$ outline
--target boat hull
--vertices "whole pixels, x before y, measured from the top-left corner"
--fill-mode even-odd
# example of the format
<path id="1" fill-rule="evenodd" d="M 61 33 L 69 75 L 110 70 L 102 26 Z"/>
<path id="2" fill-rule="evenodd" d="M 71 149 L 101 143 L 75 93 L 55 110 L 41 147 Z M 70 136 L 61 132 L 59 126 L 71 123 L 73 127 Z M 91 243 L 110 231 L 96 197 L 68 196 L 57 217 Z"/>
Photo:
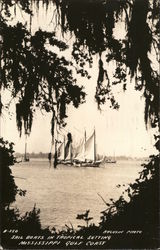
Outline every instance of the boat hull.
<path id="1" fill-rule="evenodd" d="M 99 161 L 95 162 L 73 162 L 73 165 L 77 167 L 99 167 L 99 166 L 101 162 L 102 161 Z"/>
<path id="2" fill-rule="evenodd" d="M 113 160 L 108 160 L 110 161 L 105 161 L 105 163 L 112 163 L 112 164 L 117 162 Z"/>

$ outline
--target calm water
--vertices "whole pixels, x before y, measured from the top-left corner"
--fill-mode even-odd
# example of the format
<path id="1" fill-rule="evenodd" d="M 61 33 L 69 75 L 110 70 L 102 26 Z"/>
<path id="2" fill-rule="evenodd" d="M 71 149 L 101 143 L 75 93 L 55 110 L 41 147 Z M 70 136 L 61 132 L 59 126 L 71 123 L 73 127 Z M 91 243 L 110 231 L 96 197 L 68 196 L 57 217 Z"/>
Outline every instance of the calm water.
<path id="1" fill-rule="evenodd" d="M 30 162 L 20 163 L 11 168 L 15 177 L 15 181 L 19 188 L 27 190 L 25 197 L 17 196 L 17 200 L 13 205 L 19 208 L 20 212 L 23 214 L 27 211 L 31 210 L 35 203 L 37 208 L 40 208 L 40 215 L 42 226 L 54 226 L 61 229 L 65 224 L 70 225 L 70 222 L 76 228 L 78 224 L 83 225 L 83 222 L 76 219 L 76 214 L 83 213 L 88 209 L 90 209 L 90 215 L 94 218 L 93 222 L 98 223 L 100 219 L 100 212 L 106 209 L 106 206 L 98 194 L 99 194 L 108 202 L 110 198 L 117 199 L 125 188 L 126 187 L 116 188 L 117 184 L 128 184 L 134 181 L 138 177 L 138 173 L 142 169 L 140 161 L 119 161 L 115 164 L 103 164 L 98 168 L 78 168 L 59 165 L 57 169 L 49 168 L 48 162 L 43 160 L 31 160 Z"/>

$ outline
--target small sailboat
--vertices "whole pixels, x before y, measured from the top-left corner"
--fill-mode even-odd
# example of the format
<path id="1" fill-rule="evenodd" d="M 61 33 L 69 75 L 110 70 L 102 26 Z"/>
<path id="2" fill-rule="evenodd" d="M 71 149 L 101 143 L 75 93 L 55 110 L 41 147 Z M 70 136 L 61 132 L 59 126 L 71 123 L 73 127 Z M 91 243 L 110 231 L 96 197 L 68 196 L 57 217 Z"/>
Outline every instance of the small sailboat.
<path id="1" fill-rule="evenodd" d="M 26 135 L 25 142 L 25 151 L 23 161 L 25 162 L 29 162 L 30 161 L 29 157 L 27 153 L 27 137 Z"/>
<path id="2" fill-rule="evenodd" d="M 105 163 L 116 163 L 116 160 L 112 159 L 108 158 L 110 159 L 105 160 Z"/>
<path id="3" fill-rule="evenodd" d="M 60 164 L 70 164 L 71 166 L 72 162 L 72 145 L 71 141 L 69 144 L 68 141 L 65 145 L 65 138 L 64 136 L 64 140 L 60 145 L 57 150 L 57 163 Z"/>
<path id="4" fill-rule="evenodd" d="M 116 163 L 117 162 L 115 156 L 115 151 L 114 153 L 114 157 L 112 158 L 106 158 L 104 161 L 104 163 Z"/>

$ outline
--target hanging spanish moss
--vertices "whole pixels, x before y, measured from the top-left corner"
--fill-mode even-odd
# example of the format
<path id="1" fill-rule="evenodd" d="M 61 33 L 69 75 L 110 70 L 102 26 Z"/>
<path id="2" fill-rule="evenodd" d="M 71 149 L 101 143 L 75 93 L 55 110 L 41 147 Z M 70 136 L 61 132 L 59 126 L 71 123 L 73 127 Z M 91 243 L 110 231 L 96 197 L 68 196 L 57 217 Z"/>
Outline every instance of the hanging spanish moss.
<path id="1" fill-rule="evenodd" d="M 46 110 L 46 112 L 53 112 L 56 105 L 60 112 L 58 115 L 61 121 L 66 117 L 66 107 L 71 101 L 76 108 L 84 99 L 85 95 L 81 88 L 76 86 L 76 79 L 73 78 L 72 72 L 68 67 L 72 67 L 74 62 L 76 66 L 76 73 L 88 78 L 90 77 L 85 69 L 87 63 L 91 68 L 93 61 L 94 54 L 99 54 L 99 65 L 97 79 L 97 85 L 95 97 L 99 106 L 104 103 L 109 99 L 113 108 L 118 108 L 118 104 L 111 92 L 112 85 L 118 84 L 122 84 L 124 92 L 127 87 L 126 76 L 126 72 L 130 72 L 130 78 L 136 78 L 138 70 L 139 78 L 138 83 L 135 84 L 135 88 L 143 92 L 146 104 L 144 117 L 146 124 L 149 120 L 152 126 L 156 126 L 158 119 L 158 72 L 154 69 L 150 60 L 149 53 L 153 51 L 156 55 L 156 61 L 158 62 L 159 11 L 160 7 L 159 0 L 93 0 L 82 1 L 64 0 L 25 0 L 9 1 L 1 0 L 1 16 L 0 20 L 1 28 L 0 33 L 2 40 L 1 64 L 2 66 L 1 81 L 4 88 L 9 88 L 12 92 L 13 97 L 19 97 L 23 100 L 24 92 L 27 86 L 33 94 L 30 104 Z M 61 29 L 62 35 L 69 34 L 75 37 L 72 48 L 73 62 L 69 62 L 63 57 L 60 58 L 57 53 L 46 49 L 46 44 L 50 45 L 52 49 L 56 47 L 60 50 L 66 50 L 67 46 L 64 42 L 57 39 L 55 32 L 46 32 L 39 30 L 34 34 L 19 22 L 15 26 L 11 26 L 7 23 L 11 15 L 10 9 L 17 6 L 23 11 L 32 17 L 34 7 L 38 11 L 41 2 L 47 13 L 50 4 L 50 10 L 53 9 L 53 15 L 56 15 L 56 26 L 59 31 Z M 107 74 L 106 63 L 116 62 L 116 67 L 114 75 L 115 80 L 111 82 Z M 125 34 L 123 38 L 116 38 L 115 31 L 120 23 L 125 23 Z M 62 98 L 67 102 L 62 104 Z M 103 59 L 100 57 L 103 53 Z M 65 99 L 63 95 L 67 95 Z"/>
<path id="2" fill-rule="evenodd" d="M 68 156 L 69 152 L 70 145 L 72 142 L 72 134 L 69 132 L 67 135 L 67 140 L 65 148 L 65 158 Z"/>
<path id="3" fill-rule="evenodd" d="M 52 142 L 54 138 L 54 134 L 55 122 L 55 111 L 53 110 L 51 122 L 51 128 Z"/>
<path id="4" fill-rule="evenodd" d="M 76 40 L 76 44 L 87 49 L 92 57 L 95 53 L 106 54 L 106 62 L 117 61 L 117 67 L 115 71 L 115 75 L 119 72 L 123 70 L 123 74 L 118 74 L 119 80 L 113 83 L 122 83 L 124 91 L 126 90 L 126 72 L 124 71 L 125 67 L 129 68 L 131 77 L 135 77 L 138 69 L 141 75 L 141 88 L 139 84 L 139 89 L 143 89 L 144 97 L 146 98 L 145 119 L 146 124 L 150 119 L 152 127 L 156 121 L 157 125 L 157 118 L 153 119 L 153 117 L 158 117 L 158 78 L 150 63 L 149 54 L 152 48 L 158 57 L 158 49 L 159 19 L 158 15 L 160 7 L 159 1 L 155 0 L 151 1 L 147 0 L 119 1 L 120 0 L 92 1 L 72 1 L 68 0 L 64 1 L 57 0 L 56 2 L 58 13 L 60 13 L 62 31 L 74 33 Z M 103 86 L 104 76 L 106 69 L 102 69 L 103 65 L 101 58 L 99 60 L 99 74 L 97 78 L 96 98 L 98 105 L 105 102 L 105 94 L 108 95 L 107 88 Z M 114 35 L 114 30 L 118 22 L 121 22 L 122 19 L 125 25 L 126 36 L 122 39 L 117 39 Z M 111 98 L 114 105 L 115 103 L 113 100 L 115 98 Z M 149 95 L 145 93 L 149 91 Z"/>
<path id="5" fill-rule="evenodd" d="M 111 105 L 110 107 L 114 109 L 118 109 L 119 107 L 118 103 L 116 101 L 112 92 L 111 87 L 110 81 L 108 76 L 107 71 L 108 70 L 104 69 L 103 62 L 100 54 L 99 63 L 99 75 L 98 75 L 96 91 L 95 98 L 97 102 L 99 110 L 100 108 L 100 106 L 106 102 L 106 98 L 107 99 L 109 100 Z"/>
<path id="6" fill-rule="evenodd" d="M 16 111 L 17 127 L 21 137 L 22 131 L 22 125 L 24 125 L 24 131 L 26 135 L 29 135 L 31 131 L 32 123 L 33 119 L 33 115 L 32 110 L 29 104 L 24 102 L 24 101 L 19 102 L 21 103 L 16 104 Z"/>
<path id="7" fill-rule="evenodd" d="M 36 107 L 47 112 L 52 112 L 54 115 L 54 119 L 61 119 L 57 121 L 61 124 L 66 116 L 65 107 L 72 102 L 76 108 L 79 104 L 83 102 L 86 94 L 82 91 L 82 87 L 78 87 L 76 84 L 76 80 L 72 75 L 72 63 L 67 60 L 62 56 L 59 56 L 56 51 L 57 49 L 61 51 L 65 50 L 69 47 L 64 42 L 57 39 L 55 33 L 39 30 L 32 34 L 28 31 L 26 26 L 20 23 L 12 26 L 6 24 L 5 20 L 1 18 L 1 30 L 0 30 L 2 39 L 1 74 L 1 80 L 2 88 L 10 89 L 12 97 L 17 99 L 18 104 L 16 105 L 17 121 L 17 126 L 21 136 L 22 131 L 22 127 L 24 124 L 24 133 L 29 134 L 31 130 L 33 118 L 33 114 Z M 82 69 L 79 74 L 86 76 L 86 71 Z M 47 49 L 46 45 L 50 44 L 51 50 Z M 58 110 L 57 117 L 55 115 L 55 107 Z M 53 120 L 52 122 L 51 132 L 53 136 Z"/>

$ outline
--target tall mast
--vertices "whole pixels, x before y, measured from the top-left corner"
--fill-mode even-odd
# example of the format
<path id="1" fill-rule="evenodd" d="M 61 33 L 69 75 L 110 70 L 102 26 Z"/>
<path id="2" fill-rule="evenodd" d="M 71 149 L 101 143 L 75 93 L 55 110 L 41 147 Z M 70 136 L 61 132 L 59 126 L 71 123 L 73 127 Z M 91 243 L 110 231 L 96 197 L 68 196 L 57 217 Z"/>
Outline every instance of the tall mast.
<path id="1" fill-rule="evenodd" d="M 94 130 L 94 162 L 96 162 L 96 140 L 95 127 Z"/>
<path id="2" fill-rule="evenodd" d="M 85 129 L 84 136 L 85 142 L 86 144 L 86 131 Z"/>
<path id="3" fill-rule="evenodd" d="M 55 145 L 55 149 L 54 160 L 54 164 L 53 165 L 55 169 L 57 165 L 57 159 L 58 161 L 57 157 L 58 159 L 57 155 L 58 157 L 57 150 L 58 136 L 58 131 L 57 124 L 57 120 L 56 123 L 56 134 Z"/>
<path id="4" fill-rule="evenodd" d="M 55 148 L 54 161 L 54 165 L 53 163 L 54 168 L 56 168 L 57 162 L 57 139 L 55 139 Z"/>
<path id="5" fill-rule="evenodd" d="M 84 132 L 84 161 L 86 162 L 85 154 L 86 148 L 86 129 Z"/>
<path id="6" fill-rule="evenodd" d="M 115 153 L 115 149 L 114 152 L 114 162 L 116 160 Z"/>
<path id="7" fill-rule="evenodd" d="M 63 138 L 64 146 L 63 144 L 64 148 L 64 161 L 65 159 L 65 134 Z"/>
<path id="8" fill-rule="evenodd" d="M 25 137 L 25 148 L 24 161 L 26 161 L 27 157 L 27 134 Z"/>
<path id="9" fill-rule="evenodd" d="M 70 144 L 70 159 L 72 163 L 72 141 Z"/>

